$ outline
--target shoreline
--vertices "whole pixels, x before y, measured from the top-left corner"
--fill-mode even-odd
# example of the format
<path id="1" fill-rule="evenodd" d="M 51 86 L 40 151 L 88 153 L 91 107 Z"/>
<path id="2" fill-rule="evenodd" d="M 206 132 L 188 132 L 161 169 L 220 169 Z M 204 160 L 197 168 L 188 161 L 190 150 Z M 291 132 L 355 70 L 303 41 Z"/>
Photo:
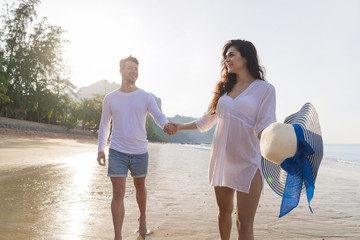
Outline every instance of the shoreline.
<path id="1" fill-rule="evenodd" d="M 4 136 L 11 137 L 25 137 L 44 138 L 48 138 L 69 139 L 73 139 L 92 140 L 97 141 L 97 137 L 94 135 L 95 136 L 80 135 L 69 133 L 61 133 L 42 131 L 20 129 L 8 128 L 0 127 L 0 137 L 6 137 Z"/>
<path id="2" fill-rule="evenodd" d="M 14 119 L 4 117 L 0 117 L 0 134 L 32 136 L 32 135 L 53 138 L 71 138 L 70 135 L 72 138 L 87 137 L 97 137 L 97 134 L 93 133 L 94 132 L 76 129 L 67 130 L 65 126 L 48 124 L 29 121 L 24 120 Z"/>

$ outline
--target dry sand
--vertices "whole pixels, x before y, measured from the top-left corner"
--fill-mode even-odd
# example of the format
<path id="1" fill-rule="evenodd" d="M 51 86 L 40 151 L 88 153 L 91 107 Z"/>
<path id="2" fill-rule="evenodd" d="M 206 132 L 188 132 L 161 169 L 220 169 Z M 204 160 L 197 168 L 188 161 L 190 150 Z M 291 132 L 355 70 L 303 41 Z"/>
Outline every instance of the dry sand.
<path id="1" fill-rule="evenodd" d="M 106 177 L 106 167 L 98 166 L 96 160 L 97 145 L 96 140 L 90 138 L 66 139 L 52 136 L 44 138 L 38 136 L 0 132 L 0 239 L 113 239 L 113 231 L 110 208 L 112 192 L 110 180 Z M 145 239 L 157 240 L 166 239 L 191 240 L 206 239 L 210 240 L 219 239 L 217 227 L 217 209 L 212 187 L 207 184 L 207 171 L 210 151 L 177 144 L 149 144 L 149 153 L 150 157 L 149 174 L 147 178 L 148 202 L 147 217 L 148 227 L 154 232 Z M 266 185 L 260 201 L 255 224 L 255 239 L 360 239 L 360 204 L 359 165 L 340 163 L 324 159 L 318 174 L 314 198 L 312 202 L 313 214 L 309 212 L 305 195 L 302 195 L 299 207 L 283 218 L 278 218 L 281 199 Z M 125 201 L 126 211 L 123 233 L 124 240 L 135 240 L 138 236 L 133 232 L 137 227 L 138 210 L 135 199 L 135 191 L 129 176 Z M 235 221 L 231 239 L 236 239 Z"/>

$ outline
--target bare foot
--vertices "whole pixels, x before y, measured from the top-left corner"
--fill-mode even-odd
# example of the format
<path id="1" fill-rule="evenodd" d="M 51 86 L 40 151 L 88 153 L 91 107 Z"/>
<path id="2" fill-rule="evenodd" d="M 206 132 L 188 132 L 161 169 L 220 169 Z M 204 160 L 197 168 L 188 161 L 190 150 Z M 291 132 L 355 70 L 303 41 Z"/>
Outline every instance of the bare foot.
<path id="1" fill-rule="evenodd" d="M 139 223 L 139 228 L 138 230 L 139 234 L 143 236 L 144 237 L 147 233 L 148 235 L 148 230 L 146 226 L 146 221 L 145 219 L 141 220 L 139 219 L 141 218 L 138 219 Z"/>

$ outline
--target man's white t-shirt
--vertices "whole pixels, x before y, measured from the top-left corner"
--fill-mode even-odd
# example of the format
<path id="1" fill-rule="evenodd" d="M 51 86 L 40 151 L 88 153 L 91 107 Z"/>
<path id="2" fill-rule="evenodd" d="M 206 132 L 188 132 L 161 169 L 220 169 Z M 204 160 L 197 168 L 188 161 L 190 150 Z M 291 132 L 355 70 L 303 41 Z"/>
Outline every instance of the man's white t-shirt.
<path id="1" fill-rule="evenodd" d="M 127 93 L 116 90 L 106 95 L 104 99 L 102 115 L 99 130 L 99 141 L 98 152 L 104 151 L 110 131 L 110 123 L 112 119 L 112 128 L 110 148 L 120 152 L 131 154 L 142 154 L 147 152 L 147 147 L 148 143 L 147 139 L 145 126 L 147 113 L 150 113 L 157 124 L 162 128 L 168 123 L 168 121 L 164 114 L 158 108 L 154 99 L 151 94 L 141 89 L 138 89 L 132 92 Z"/>

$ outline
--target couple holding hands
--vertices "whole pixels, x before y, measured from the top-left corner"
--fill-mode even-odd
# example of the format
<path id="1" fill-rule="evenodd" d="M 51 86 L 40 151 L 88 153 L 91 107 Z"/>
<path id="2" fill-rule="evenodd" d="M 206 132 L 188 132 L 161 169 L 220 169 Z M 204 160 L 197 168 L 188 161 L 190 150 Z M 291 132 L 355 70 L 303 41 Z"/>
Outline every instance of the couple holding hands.
<path id="1" fill-rule="evenodd" d="M 138 76 L 138 60 L 131 56 L 120 61 L 120 70 L 122 81 L 120 89 L 110 93 L 105 96 L 99 134 L 98 161 L 100 165 L 106 166 L 106 160 L 104 151 L 110 131 L 110 124 L 112 119 L 112 130 L 108 164 L 108 175 L 111 180 L 113 188 L 113 198 L 111 204 L 115 236 L 114 240 L 120 240 L 125 211 L 124 206 L 125 187 L 128 170 L 130 170 L 136 190 L 136 198 L 140 212 L 138 233 L 144 237 L 149 231 L 146 225 L 146 202 L 147 194 L 145 184 L 148 166 L 148 155 L 145 125 L 147 112 L 151 114 L 157 124 L 162 127 L 165 133 L 172 135 L 184 130 L 197 129 L 202 132 L 207 131 L 217 124 L 211 150 L 211 159 L 209 169 L 209 184 L 214 188 L 216 201 L 218 206 L 218 221 L 219 233 L 222 240 L 229 240 L 232 224 L 232 215 L 234 207 L 234 193 L 238 197 L 235 204 L 238 234 L 238 239 L 254 239 L 253 227 L 255 215 L 258 205 L 263 185 L 261 173 L 261 158 L 259 142 L 262 131 L 272 123 L 276 121 L 275 112 L 276 100 L 274 87 L 264 79 L 264 70 L 259 64 L 256 48 L 251 42 L 244 40 L 230 40 L 224 45 L 222 53 L 222 62 L 221 79 L 216 85 L 213 98 L 206 113 L 195 121 L 183 124 L 175 123 L 169 123 L 167 119 L 157 106 L 153 96 L 141 89 L 137 88 L 135 83 Z"/>

